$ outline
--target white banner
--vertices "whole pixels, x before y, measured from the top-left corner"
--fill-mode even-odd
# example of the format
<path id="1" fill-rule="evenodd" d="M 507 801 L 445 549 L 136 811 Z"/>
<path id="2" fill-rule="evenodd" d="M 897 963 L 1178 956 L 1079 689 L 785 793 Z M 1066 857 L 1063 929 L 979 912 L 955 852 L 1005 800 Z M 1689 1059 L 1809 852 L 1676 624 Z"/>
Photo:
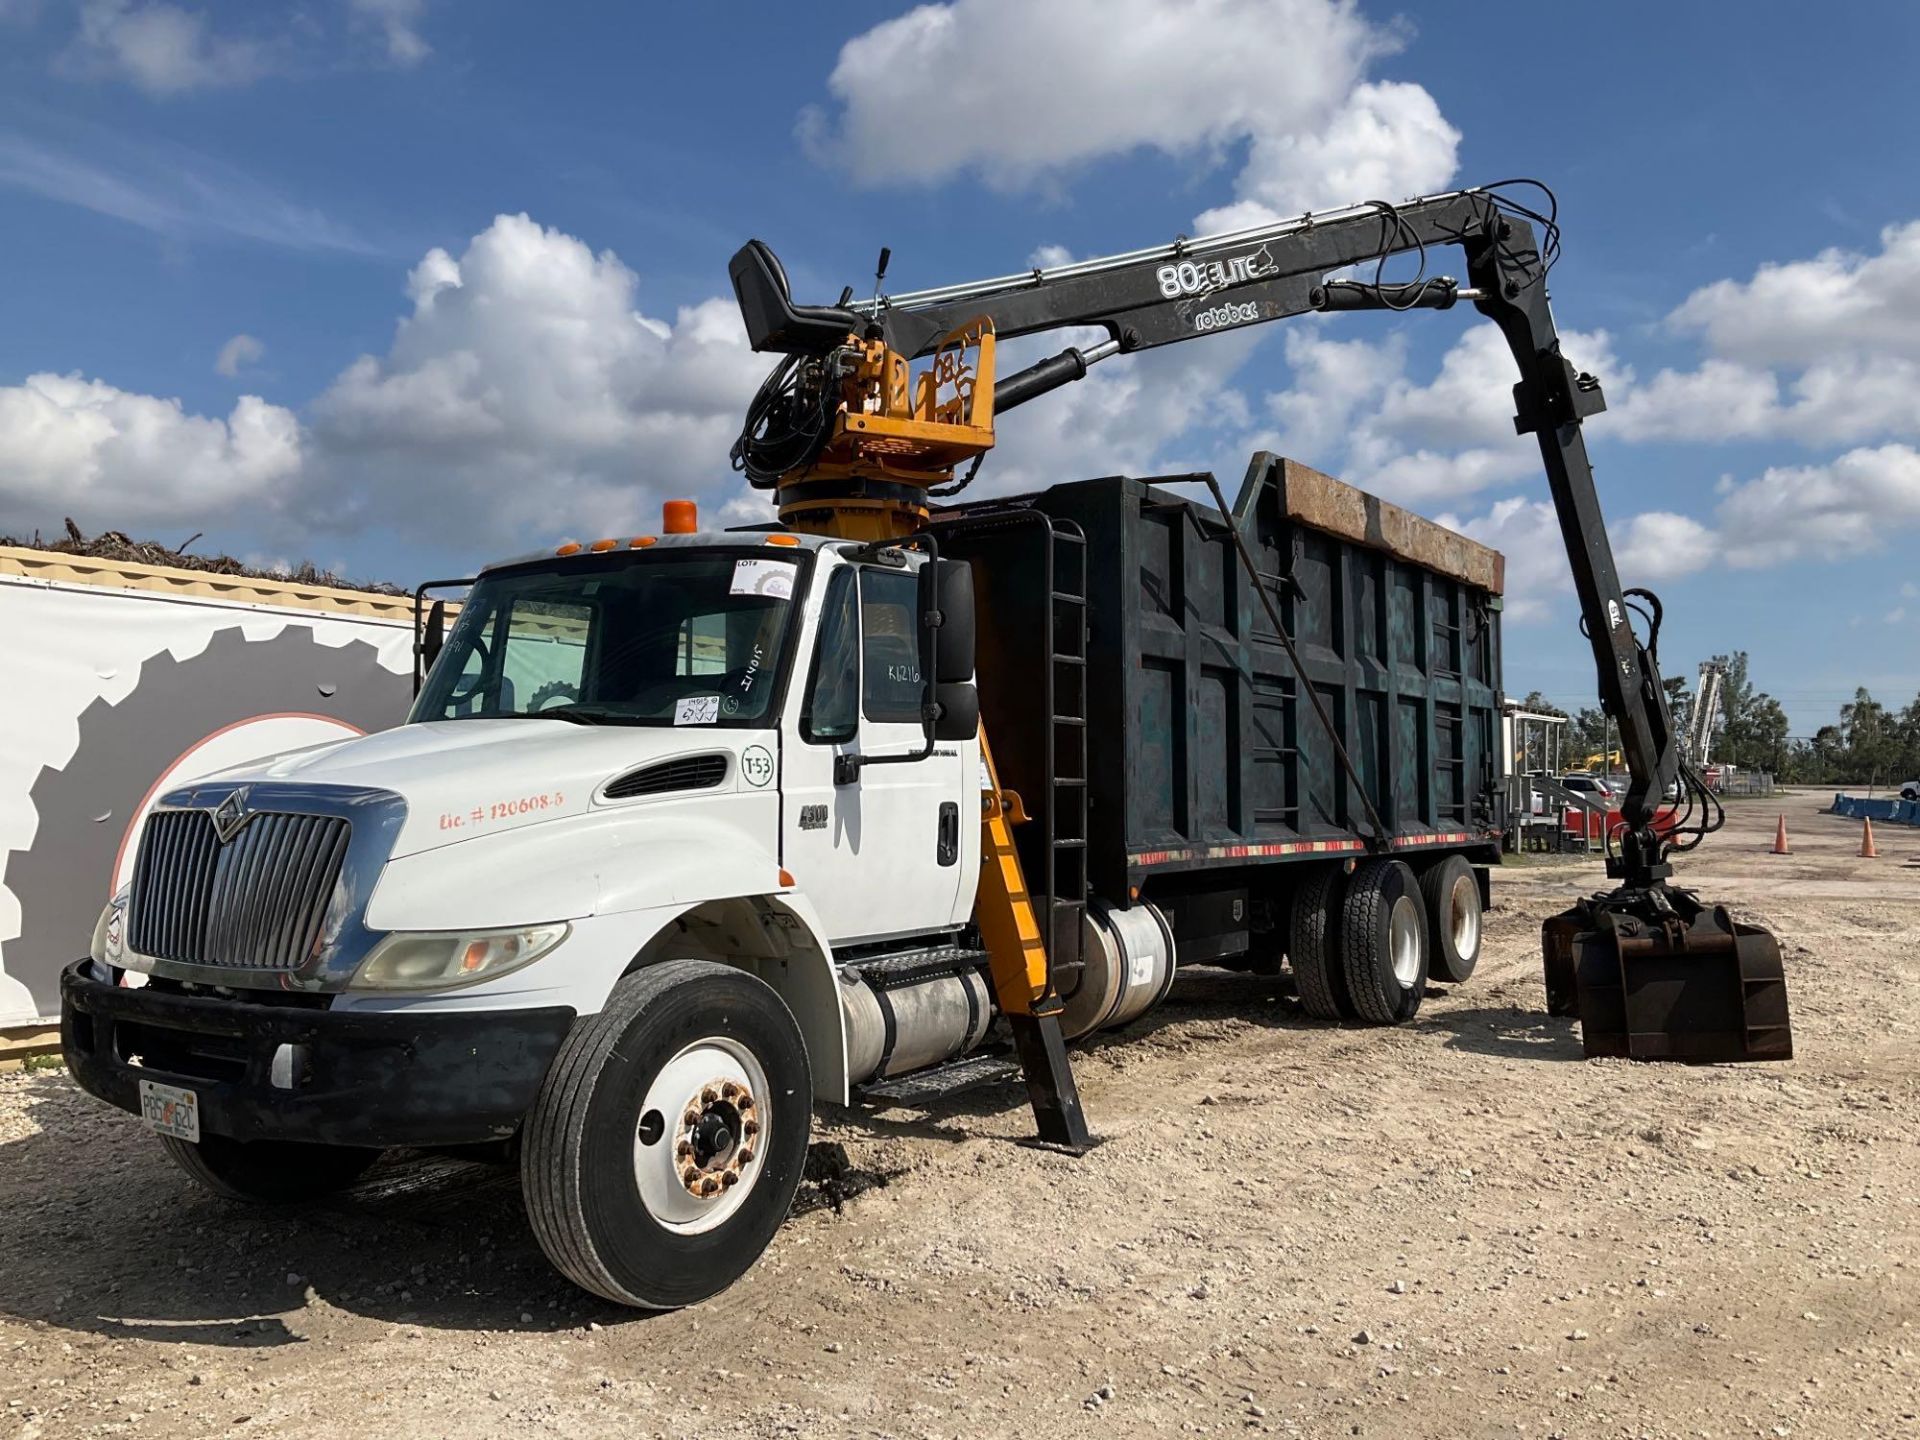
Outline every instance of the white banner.
<path id="1" fill-rule="evenodd" d="M 58 970 L 86 952 L 99 908 L 131 874 L 138 822 L 161 790 L 235 764 L 402 722 L 410 696 L 412 630 L 405 623 L 370 617 L 325 615 L 292 608 L 0 576 L 0 1025 L 58 1014 Z"/>

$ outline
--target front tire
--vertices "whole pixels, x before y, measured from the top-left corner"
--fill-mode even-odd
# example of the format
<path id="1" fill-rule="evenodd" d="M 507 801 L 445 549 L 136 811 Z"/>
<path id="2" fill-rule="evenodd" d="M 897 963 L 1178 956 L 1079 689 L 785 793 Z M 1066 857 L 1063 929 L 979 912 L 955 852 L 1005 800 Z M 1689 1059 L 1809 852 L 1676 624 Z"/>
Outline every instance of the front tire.
<path id="1" fill-rule="evenodd" d="M 620 980 L 602 1011 L 577 1023 L 557 1055 L 523 1130 L 521 1183 L 533 1231 L 548 1259 L 576 1285 L 616 1303 L 646 1309 L 676 1309 L 709 1298 L 737 1280 L 756 1261 L 783 1222 L 802 1174 L 811 1126 L 811 1076 L 803 1039 L 789 1009 L 773 990 L 754 976 L 724 965 L 686 960 L 660 963 Z"/>
<path id="2" fill-rule="evenodd" d="M 319 1199 L 345 1188 L 358 1179 L 384 1153 L 380 1149 L 270 1140 L 244 1142 L 206 1133 L 197 1143 L 168 1136 L 160 1137 L 162 1146 L 175 1165 L 204 1188 L 224 1199 L 274 1205 L 296 1204 Z"/>

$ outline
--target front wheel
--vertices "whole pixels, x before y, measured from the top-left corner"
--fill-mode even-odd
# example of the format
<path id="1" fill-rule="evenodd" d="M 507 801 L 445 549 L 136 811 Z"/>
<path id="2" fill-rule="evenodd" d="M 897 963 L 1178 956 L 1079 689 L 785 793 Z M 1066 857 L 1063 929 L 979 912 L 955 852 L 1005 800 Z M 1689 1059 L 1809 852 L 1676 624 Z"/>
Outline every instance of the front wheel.
<path id="1" fill-rule="evenodd" d="M 241 1141 L 205 1133 L 197 1143 L 168 1136 L 160 1137 L 162 1146 L 177 1167 L 209 1191 L 226 1199 L 269 1204 L 293 1204 L 320 1199 L 355 1182 L 384 1153 L 378 1149 L 271 1140 Z"/>
<path id="2" fill-rule="evenodd" d="M 601 1013 L 579 1021 L 560 1050 L 523 1129 L 521 1182 L 535 1236 L 554 1267 L 583 1288 L 617 1303 L 649 1309 L 677 1308 L 709 1298 L 738 1279 L 758 1259 L 783 1221 L 803 1172 L 811 1121 L 811 1077 L 803 1039 L 787 1006 L 772 989 L 751 974 L 709 962 L 672 960 L 621 979 Z"/>

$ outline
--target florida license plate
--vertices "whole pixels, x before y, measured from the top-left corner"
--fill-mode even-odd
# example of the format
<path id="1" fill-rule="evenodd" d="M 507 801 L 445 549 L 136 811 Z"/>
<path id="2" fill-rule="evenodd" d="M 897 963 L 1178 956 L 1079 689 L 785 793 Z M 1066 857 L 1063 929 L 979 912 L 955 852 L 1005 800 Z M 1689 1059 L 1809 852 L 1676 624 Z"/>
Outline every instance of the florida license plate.
<path id="1" fill-rule="evenodd" d="M 146 1124 L 157 1133 L 197 1143 L 200 1139 L 200 1133 L 197 1096 L 194 1090 L 164 1085 L 144 1079 L 139 1082 L 139 1094 L 142 1116 Z"/>

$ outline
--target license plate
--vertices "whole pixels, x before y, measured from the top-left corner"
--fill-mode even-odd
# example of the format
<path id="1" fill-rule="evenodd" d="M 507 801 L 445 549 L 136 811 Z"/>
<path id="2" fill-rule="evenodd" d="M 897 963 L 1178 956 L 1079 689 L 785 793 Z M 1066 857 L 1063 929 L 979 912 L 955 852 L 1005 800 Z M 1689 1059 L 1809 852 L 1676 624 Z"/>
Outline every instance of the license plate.
<path id="1" fill-rule="evenodd" d="M 144 1079 L 138 1082 L 142 1116 L 146 1124 L 157 1133 L 197 1143 L 200 1139 L 200 1132 L 197 1097 L 194 1090 L 164 1085 Z"/>

